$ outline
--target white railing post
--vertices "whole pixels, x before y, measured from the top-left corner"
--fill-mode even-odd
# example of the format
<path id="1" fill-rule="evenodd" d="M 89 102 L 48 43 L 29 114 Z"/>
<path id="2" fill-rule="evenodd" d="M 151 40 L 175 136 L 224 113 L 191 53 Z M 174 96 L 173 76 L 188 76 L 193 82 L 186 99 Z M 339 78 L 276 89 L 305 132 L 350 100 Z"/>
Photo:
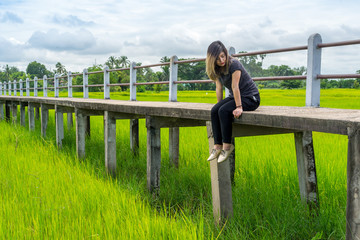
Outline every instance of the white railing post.
<path id="1" fill-rule="evenodd" d="M 322 39 L 320 35 L 316 33 L 310 36 L 308 40 L 308 47 L 307 68 L 306 91 L 306 106 L 311 107 L 320 107 L 320 85 L 321 81 L 317 77 L 321 71 L 321 49 L 316 46 L 321 43 L 322 43 Z"/>
<path id="2" fill-rule="evenodd" d="M 19 86 L 20 96 L 23 96 L 23 81 L 21 78 L 19 81 Z"/>
<path id="3" fill-rule="evenodd" d="M 104 69 L 104 99 L 110 99 L 110 86 L 107 84 L 110 84 L 110 75 L 109 68 L 107 65 Z"/>
<path id="4" fill-rule="evenodd" d="M 30 88 L 29 90 L 30 87 L 29 82 L 29 78 L 26 78 L 26 96 L 30 96 Z"/>
<path id="5" fill-rule="evenodd" d="M 136 84 L 135 86 L 136 80 L 136 69 L 134 68 L 136 65 L 135 61 L 134 63 L 133 61 L 130 65 L 130 100 L 132 101 L 136 101 Z"/>
<path id="6" fill-rule="evenodd" d="M 68 90 L 68 97 L 71 98 L 73 97 L 72 92 L 72 77 L 73 79 L 72 74 L 72 73 L 73 72 L 69 71 L 67 77 L 68 75 L 68 84 L 67 82 Z"/>
<path id="7" fill-rule="evenodd" d="M 7 95 L 7 85 L 5 80 L 3 84 L 4 86 L 4 95 Z"/>
<path id="8" fill-rule="evenodd" d="M 170 64 L 169 81 L 169 101 L 172 102 L 176 102 L 177 100 L 177 84 L 174 82 L 177 81 L 178 75 L 178 64 L 174 63 L 177 61 L 178 61 L 178 57 L 175 55 L 176 56 L 172 56 L 170 60 Z"/>
<path id="9" fill-rule="evenodd" d="M 47 94 L 47 86 L 48 88 L 47 84 L 48 82 L 47 81 L 47 77 L 45 74 L 43 77 L 43 96 L 45 97 L 49 96 Z"/>
<path id="10" fill-rule="evenodd" d="M 59 81 L 58 76 L 56 73 L 54 76 L 54 87 L 55 97 L 58 98 L 59 96 Z"/>
<path id="11" fill-rule="evenodd" d="M 8 84 L 9 97 L 10 96 L 12 96 L 12 92 L 11 89 L 12 89 L 11 85 L 11 81 L 9 79 Z"/>
<path id="12" fill-rule="evenodd" d="M 178 162 L 179 156 L 179 127 L 172 127 L 170 128 L 169 129 L 169 152 L 170 164 L 175 167 L 178 168 L 179 164 L 179 160 Z M 172 56 L 170 60 L 169 75 L 169 102 L 176 102 L 177 100 L 177 86 L 176 82 L 178 78 L 178 64 L 174 62 L 178 61 L 178 59 L 176 55 L 174 55 L 174 56 Z"/>
<path id="13" fill-rule="evenodd" d="M 4 94 L 3 93 L 2 86 L 3 85 L 0 81 L 0 95 Z"/>
<path id="14" fill-rule="evenodd" d="M 38 83 L 38 78 L 36 77 L 34 77 L 34 96 L 37 97 L 38 95 L 38 91 L 37 87 Z"/>
<path id="15" fill-rule="evenodd" d="M 84 69 L 83 72 L 83 98 L 89 98 L 88 87 L 88 69 Z"/>
<path id="16" fill-rule="evenodd" d="M 235 54 L 235 48 L 233 47 L 229 47 L 228 51 L 229 57 L 234 54 Z M 230 92 L 226 87 L 225 89 L 225 97 L 229 97 L 230 96 Z"/>
<path id="17" fill-rule="evenodd" d="M 15 96 L 17 96 L 17 91 L 16 80 L 13 81 L 14 97 Z"/>

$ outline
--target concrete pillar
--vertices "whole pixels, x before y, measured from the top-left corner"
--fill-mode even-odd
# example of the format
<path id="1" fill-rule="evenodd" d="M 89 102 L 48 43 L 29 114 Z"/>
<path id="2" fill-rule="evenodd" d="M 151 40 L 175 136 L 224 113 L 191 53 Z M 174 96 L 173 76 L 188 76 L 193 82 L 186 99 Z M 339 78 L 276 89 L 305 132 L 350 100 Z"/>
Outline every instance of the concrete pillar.
<path id="1" fill-rule="evenodd" d="M 230 175 L 231 183 L 234 184 L 235 182 L 235 177 L 234 179 L 235 173 L 235 162 L 236 164 L 235 160 L 236 150 L 235 142 L 235 138 L 232 138 L 232 144 L 233 144 L 235 148 L 233 152 L 230 154 L 228 160 L 229 158 L 230 170 Z"/>
<path id="2" fill-rule="evenodd" d="M 55 105 L 55 109 L 56 127 L 56 141 L 58 148 L 62 148 L 62 141 L 64 137 L 64 131 L 63 116 L 63 112 L 60 106 Z"/>
<path id="3" fill-rule="evenodd" d="M 20 102 L 20 125 L 25 127 L 26 126 L 25 117 L 26 116 L 25 113 L 25 109 L 26 103 L 22 102 Z"/>
<path id="4" fill-rule="evenodd" d="M 43 96 L 45 97 L 49 96 L 47 94 L 47 87 L 48 89 L 47 82 L 47 77 L 45 74 L 43 77 Z"/>
<path id="5" fill-rule="evenodd" d="M 36 120 L 39 120 L 40 118 L 40 111 L 39 107 L 35 107 L 35 116 Z"/>
<path id="6" fill-rule="evenodd" d="M 235 48 L 233 47 L 229 47 L 228 52 L 229 56 L 230 56 L 236 53 L 235 50 Z M 225 97 L 229 97 L 230 95 L 230 90 L 229 92 L 228 88 L 225 88 Z"/>
<path id="7" fill-rule="evenodd" d="M 43 104 L 41 104 L 41 134 L 44 139 L 46 137 L 46 133 L 48 122 L 49 110 L 47 106 Z"/>
<path id="8" fill-rule="evenodd" d="M 10 120 L 10 102 L 6 101 L 5 104 L 5 119 L 8 123 Z"/>
<path id="9" fill-rule="evenodd" d="M 57 99 L 59 96 L 59 81 L 58 76 L 56 73 L 54 76 L 54 95 Z"/>
<path id="10" fill-rule="evenodd" d="M 17 96 L 17 84 L 15 79 L 13 82 L 14 94 L 14 96 Z"/>
<path id="11" fill-rule="evenodd" d="M 178 168 L 179 166 L 179 128 L 177 127 L 172 127 L 174 128 L 169 128 L 169 153 L 170 165 L 175 167 Z"/>
<path id="12" fill-rule="evenodd" d="M 148 190 L 156 196 L 158 193 L 160 185 L 160 177 L 161 155 L 161 151 L 160 128 L 155 126 L 154 120 L 149 117 L 146 117 L 147 137 L 147 186 Z"/>
<path id="13" fill-rule="evenodd" d="M 110 75 L 109 68 L 107 65 L 104 69 L 104 99 L 110 99 L 110 85 L 109 87 L 110 81 Z"/>
<path id="14" fill-rule="evenodd" d="M 5 95 L 7 95 L 7 86 L 6 82 L 3 82 L 4 94 Z"/>
<path id="15" fill-rule="evenodd" d="M 73 113 L 67 113 L 67 127 L 69 131 L 70 131 L 73 126 Z"/>
<path id="16" fill-rule="evenodd" d="M 2 102 L 1 100 L 0 105 L 0 120 L 4 120 L 4 108 L 5 102 Z"/>
<path id="17" fill-rule="evenodd" d="M 136 101 L 136 84 L 135 86 L 136 80 L 136 69 L 134 68 L 136 65 L 135 61 L 134 63 L 133 61 L 130 65 L 130 87 L 129 85 L 130 91 L 130 101 Z"/>
<path id="18" fill-rule="evenodd" d="M 8 86 L 9 96 L 12 96 L 12 85 L 11 81 L 8 81 Z"/>
<path id="19" fill-rule="evenodd" d="M 321 71 L 321 49 L 316 46 L 322 42 L 322 37 L 318 34 L 314 34 L 309 37 L 308 41 L 308 45 L 307 68 L 306 91 L 306 106 L 316 107 L 320 107 L 320 79 L 317 78 Z"/>
<path id="20" fill-rule="evenodd" d="M 85 132 L 86 136 L 90 137 L 90 116 L 85 116 L 86 121 L 85 122 Z"/>
<path id="21" fill-rule="evenodd" d="M 211 180 L 212 189 L 213 211 L 214 220 L 216 225 L 222 225 L 225 221 L 233 216 L 232 190 L 231 184 L 230 169 L 229 159 L 219 164 L 215 160 L 210 162 Z M 209 144 L 209 152 L 213 149 L 214 143 L 213 135 L 211 126 L 211 122 L 207 121 L 207 128 Z M 206 159 L 203 160 L 206 161 Z"/>
<path id="22" fill-rule="evenodd" d="M 89 98 L 88 87 L 88 69 L 84 69 L 83 72 L 83 98 Z"/>
<path id="23" fill-rule="evenodd" d="M 130 119 L 130 147 L 134 154 L 137 154 L 138 149 L 139 145 L 139 132 L 138 119 Z M 134 62 L 132 62 L 130 66 L 130 101 L 136 101 L 136 84 L 135 86 L 136 80 L 136 68 L 135 70 L 136 63 Z"/>
<path id="24" fill-rule="evenodd" d="M 105 166 L 107 171 L 111 176 L 115 177 L 116 175 L 116 120 L 114 116 L 112 116 L 112 114 L 105 110 L 104 115 L 104 127 L 105 133 L 104 131 L 105 145 Z"/>
<path id="25" fill-rule="evenodd" d="M 130 119 L 130 147 L 134 154 L 137 154 L 139 146 L 139 128 L 138 119 Z"/>
<path id="26" fill-rule="evenodd" d="M 28 112 L 29 126 L 29 130 L 35 130 L 35 123 L 34 110 L 34 106 L 30 103 L 32 102 L 28 102 Z"/>
<path id="27" fill-rule="evenodd" d="M 23 96 L 23 81 L 21 78 L 19 81 L 19 88 L 20 96 Z"/>
<path id="28" fill-rule="evenodd" d="M 11 106 L 12 107 L 11 111 L 12 109 L 12 123 L 15 124 L 16 124 L 17 120 L 17 104 L 13 102 Z"/>
<path id="29" fill-rule="evenodd" d="M 346 239 L 360 239 L 360 183 L 360 125 L 356 128 L 348 128 L 348 151 L 347 174 L 347 208 L 346 217 L 347 221 L 346 228 Z"/>
<path id="30" fill-rule="evenodd" d="M 67 76 L 68 78 L 68 84 L 67 82 L 68 86 L 67 84 L 68 88 L 68 97 L 71 98 L 73 97 L 72 92 L 72 77 L 73 79 L 71 71 L 69 71 Z"/>
<path id="31" fill-rule="evenodd" d="M 317 179 L 314 153 L 312 133 L 311 131 L 302 132 L 294 133 L 297 161 L 298 173 L 300 193 L 302 201 L 308 203 L 310 208 L 319 208 L 319 199 L 317 183 Z"/>
<path id="32" fill-rule="evenodd" d="M 26 96 L 30 96 L 30 87 L 29 78 L 26 78 Z"/>
<path id="33" fill-rule="evenodd" d="M 6 82 L 3 82 L 4 95 L 6 96 L 7 94 L 7 86 Z"/>
<path id="34" fill-rule="evenodd" d="M 34 77 L 34 97 L 37 97 L 38 95 L 38 78 L 36 77 Z"/>
<path id="35" fill-rule="evenodd" d="M 169 80 L 169 101 L 172 102 L 176 102 L 177 100 L 177 85 L 175 82 L 177 81 L 178 75 L 178 64 L 174 63 L 179 60 L 178 59 L 177 56 L 172 56 L 170 60 Z"/>
<path id="36" fill-rule="evenodd" d="M 76 143 L 77 155 L 79 159 L 86 157 L 85 156 L 85 135 L 86 121 L 86 117 L 79 109 L 75 109 L 76 125 Z"/>
<path id="37" fill-rule="evenodd" d="M 174 167 L 178 168 L 179 164 L 179 130 L 178 126 L 173 128 L 169 128 L 169 151 L 170 165 L 174 166 Z M 177 84 L 175 83 L 178 79 L 178 64 L 174 63 L 178 60 L 177 56 L 172 56 L 170 60 L 169 84 L 169 101 L 172 102 L 176 102 L 177 100 Z"/>

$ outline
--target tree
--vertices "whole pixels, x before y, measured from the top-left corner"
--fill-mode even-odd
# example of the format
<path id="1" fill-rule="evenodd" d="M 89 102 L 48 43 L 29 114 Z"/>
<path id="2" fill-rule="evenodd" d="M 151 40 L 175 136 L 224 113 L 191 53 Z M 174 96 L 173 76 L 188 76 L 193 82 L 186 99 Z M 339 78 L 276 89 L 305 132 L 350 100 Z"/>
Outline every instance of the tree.
<path id="1" fill-rule="evenodd" d="M 278 66 L 272 65 L 266 70 L 270 77 L 271 76 L 288 76 L 303 75 L 304 71 L 305 73 L 305 68 L 303 67 L 291 69 L 289 66 L 285 65 Z M 301 87 L 303 83 L 302 82 L 301 80 L 284 80 L 280 82 L 280 87 L 288 89 L 299 88 Z"/>
<path id="2" fill-rule="evenodd" d="M 5 82 L 16 80 L 20 80 L 20 79 L 24 80 L 26 79 L 26 75 L 23 71 L 19 71 L 19 69 L 18 68 L 14 66 L 9 66 L 7 65 L 3 67 L 4 71 L 0 71 L 0 82 L 2 82 L 7 81 Z"/>
<path id="3" fill-rule="evenodd" d="M 264 72 L 262 67 L 263 61 L 266 56 L 265 54 L 259 54 L 261 55 L 243 56 L 239 57 L 239 60 L 247 71 L 252 77 L 259 77 L 263 76 Z M 243 51 L 238 53 L 247 53 Z"/>
<path id="4" fill-rule="evenodd" d="M 205 63 L 206 62 L 203 61 L 199 62 L 187 63 L 179 64 L 178 71 L 178 78 L 181 80 L 203 80 L 208 79 L 208 77 L 206 73 L 206 68 Z M 213 90 L 215 89 L 215 85 L 206 83 L 207 84 L 199 83 L 188 83 L 183 86 L 187 89 L 194 90 Z M 187 59 L 178 59 L 181 60 L 189 60 Z"/>
<path id="5" fill-rule="evenodd" d="M 111 69 L 118 68 L 120 66 L 119 59 L 118 59 L 114 56 L 110 56 L 106 62 L 105 61 L 105 65 L 109 67 Z"/>
<path id="6" fill-rule="evenodd" d="M 57 62 L 55 66 L 56 68 L 56 70 L 54 70 L 55 73 L 59 75 L 64 74 L 68 73 L 67 72 L 67 70 L 66 70 L 64 65 L 63 65 L 59 62 Z"/>
<path id="7" fill-rule="evenodd" d="M 43 78 L 43 76 L 48 74 L 49 72 L 44 65 L 35 61 L 34 61 L 30 63 L 29 63 L 26 69 L 26 73 L 30 75 L 31 78 L 34 78 L 35 76 L 39 78 Z"/>
<path id="8" fill-rule="evenodd" d="M 162 81 L 168 81 L 169 79 L 169 65 L 163 65 L 165 66 L 161 66 L 161 68 L 163 72 L 162 72 L 163 74 L 158 77 L 160 77 L 159 80 Z M 170 62 L 170 58 L 166 56 L 165 56 L 161 58 L 160 62 L 163 63 Z"/>
<path id="9" fill-rule="evenodd" d="M 119 62 L 119 65 L 124 68 L 127 67 L 131 66 L 130 65 L 130 60 L 128 60 L 127 56 L 120 56 L 119 60 L 118 58 Z"/>
<path id="10" fill-rule="evenodd" d="M 10 79 L 10 68 L 7 64 L 4 68 L 4 72 L 6 77 L 6 80 L 9 81 Z"/>
<path id="11" fill-rule="evenodd" d="M 91 74 L 90 76 L 89 74 L 88 81 L 89 85 L 98 84 L 103 84 L 104 79 L 102 74 Z M 93 65 L 93 66 L 88 68 L 88 72 L 101 71 L 102 69 L 102 65 Z M 91 91 L 96 92 L 98 92 L 103 91 L 103 87 L 91 87 Z"/>

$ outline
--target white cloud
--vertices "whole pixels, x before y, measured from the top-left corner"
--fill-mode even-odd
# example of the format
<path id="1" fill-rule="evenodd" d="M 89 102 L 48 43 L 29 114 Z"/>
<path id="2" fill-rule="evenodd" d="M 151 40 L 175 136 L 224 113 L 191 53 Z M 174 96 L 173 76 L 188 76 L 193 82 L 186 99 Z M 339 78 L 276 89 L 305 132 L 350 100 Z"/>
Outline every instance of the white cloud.
<path id="1" fill-rule="evenodd" d="M 0 37 L 0 62 L 14 62 L 18 60 L 22 57 L 23 50 L 23 46 L 21 45 L 15 44 L 8 40 L 4 38 Z"/>
<path id="2" fill-rule="evenodd" d="M 5 12 L 0 20 L 0 22 L 7 23 L 18 23 L 22 24 L 23 23 L 23 19 L 18 16 L 15 14 L 11 12 L 7 12 L 9 11 Z"/>
<path id="3" fill-rule="evenodd" d="M 55 29 L 52 29 L 45 33 L 37 31 L 32 35 L 28 41 L 31 47 L 42 49 L 46 49 L 52 51 L 75 51 L 80 52 L 89 49 L 95 45 L 96 45 L 96 41 L 92 33 L 86 30 L 82 29 L 73 33 L 68 32 L 62 33 Z"/>
<path id="4" fill-rule="evenodd" d="M 72 15 L 68 15 L 65 17 L 60 16 L 58 15 L 54 15 L 52 19 L 53 22 L 60 25 L 64 25 L 70 27 L 76 27 L 91 26 L 95 24 L 93 21 L 86 21 L 82 20 L 76 16 Z"/>

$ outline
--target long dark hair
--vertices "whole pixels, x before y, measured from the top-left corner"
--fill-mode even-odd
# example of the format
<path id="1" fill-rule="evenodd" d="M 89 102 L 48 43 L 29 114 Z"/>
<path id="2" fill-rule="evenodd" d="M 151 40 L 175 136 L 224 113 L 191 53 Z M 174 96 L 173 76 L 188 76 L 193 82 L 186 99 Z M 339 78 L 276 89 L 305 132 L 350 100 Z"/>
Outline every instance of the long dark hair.
<path id="1" fill-rule="evenodd" d="M 227 49 L 221 41 L 213 41 L 209 46 L 207 51 L 206 64 L 206 72 L 210 79 L 215 81 L 219 78 L 221 73 L 226 74 L 228 73 L 229 65 L 229 57 Z M 226 56 L 226 62 L 224 67 L 219 67 L 216 63 L 217 60 L 221 52 L 224 52 Z"/>

